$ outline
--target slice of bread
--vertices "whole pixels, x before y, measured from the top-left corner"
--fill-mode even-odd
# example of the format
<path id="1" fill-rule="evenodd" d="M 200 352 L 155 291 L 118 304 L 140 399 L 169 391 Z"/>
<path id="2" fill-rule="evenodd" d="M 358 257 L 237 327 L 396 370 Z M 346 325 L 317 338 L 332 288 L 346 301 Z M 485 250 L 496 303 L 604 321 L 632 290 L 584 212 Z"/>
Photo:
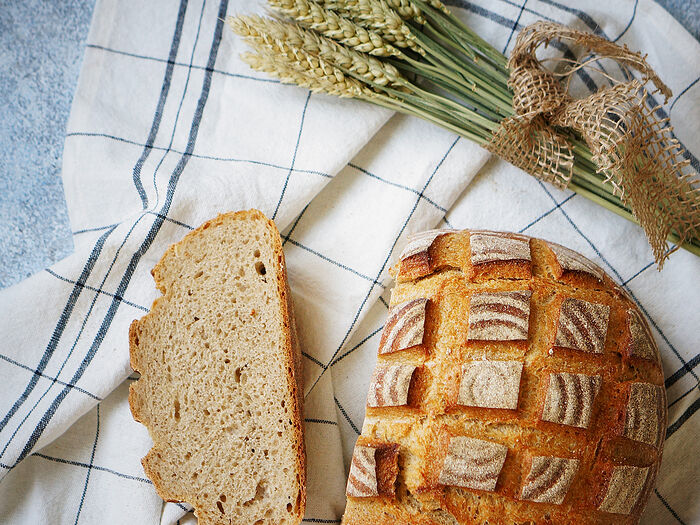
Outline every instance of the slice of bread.
<path id="1" fill-rule="evenodd" d="M 200 524 L 299 524 L 305 510 L 305 457 L 302 422 L 301 364 L 280 236 L 273 222 L 256 209 L 220 215 L 187 235 L 182 241 L 170 247 L 152 271 L 157 287 L 164 294 L 155 301 L 149 314 L 130 325 L 131 368 L 141 373 L 141 378 L 131 385 L 129 400 L 133 417 L 147 427 L 155 445 L 142 461 L 145 471 L 163 500 L 190 502 Z"/>

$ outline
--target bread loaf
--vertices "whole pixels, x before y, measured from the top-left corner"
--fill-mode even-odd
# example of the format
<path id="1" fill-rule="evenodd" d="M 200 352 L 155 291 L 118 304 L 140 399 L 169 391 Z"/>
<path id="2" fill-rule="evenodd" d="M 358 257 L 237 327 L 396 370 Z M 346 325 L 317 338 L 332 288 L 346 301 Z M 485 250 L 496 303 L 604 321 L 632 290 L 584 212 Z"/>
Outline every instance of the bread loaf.
<path id="1" fill-rule="evenodd" d="M 413 524 L 636 524 L 653 487 L 660 461 L 666 426 L 666 399 L 658 350 L 638 307 L 600 268 L 576 252 L 550 242 L 521 235 L 483 231 L 434 230 L 411 237 L 392 273 L 396 280 L 367 399 L 366 418 L 352 458 L 347 487 L 348 502 L 343 519 L 344 525 Z"/>
<path id="2" fill-rule="evenodd" d="M 141 378 L 131 385 L 129 399 L 134 418 L 146 425 L 154 442 L 153 447 L 141 463 L 163 500 L 190 502 L 200 524 L 300 524 L 305 509 L 305 461 L 301 411 L 300 358 L 280 236 L 273 222 L 256 210 L 221 215 L 188 234 L 182 241 L 170 247 L 152 272 L 162 296 L 155 301 L 149 314 L 130 325 L 131 368 L 141 373 Z"/>

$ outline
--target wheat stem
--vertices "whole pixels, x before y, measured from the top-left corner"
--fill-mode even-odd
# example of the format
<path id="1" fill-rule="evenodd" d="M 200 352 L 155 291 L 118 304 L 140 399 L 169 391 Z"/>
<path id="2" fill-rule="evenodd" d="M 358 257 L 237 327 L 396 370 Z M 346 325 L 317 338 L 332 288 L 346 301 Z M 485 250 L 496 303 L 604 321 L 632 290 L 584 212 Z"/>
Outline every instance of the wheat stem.
<path id="1" fill-rule="evenodd" d="M 421 0 L 411 0 L 421 11 L 428 20 L 440 26 L 446 33 L 457 36 L 456 40 L 460 45 L 469 47 L 472 51 L 476 51 L 485 58 L 493 63 L 493 65 L 507 72 L 506 66 L 507 62 L 506 58 L 498 51 L 487 43 L 463 23 L 439 2 L 432 0 L 428 2 Z"/>

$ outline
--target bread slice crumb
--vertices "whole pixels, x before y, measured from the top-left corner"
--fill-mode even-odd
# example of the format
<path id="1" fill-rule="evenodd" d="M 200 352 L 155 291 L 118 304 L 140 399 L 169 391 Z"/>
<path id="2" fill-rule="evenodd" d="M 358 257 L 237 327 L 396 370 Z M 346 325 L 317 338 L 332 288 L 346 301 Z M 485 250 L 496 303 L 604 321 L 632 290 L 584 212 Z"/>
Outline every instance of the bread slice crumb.
<path id="1" fill-rule="evenodd" d="M 163 500 L 190 502 L 200 524 L 299 524 L 305 511 L 305 457 L 302 422 L 301 364 L 280 236 L 274 224 L 256 209 L 219 215 L 187 235 L 182 241 L 171 246 L 151 272 L 161 293 L 146 316 L 133 322 L 129 332 L 131 365 L 142 377 L 130 386 L 129 401 L 133 417 L 147 427 L 154 444 L 141 463 Z"/>

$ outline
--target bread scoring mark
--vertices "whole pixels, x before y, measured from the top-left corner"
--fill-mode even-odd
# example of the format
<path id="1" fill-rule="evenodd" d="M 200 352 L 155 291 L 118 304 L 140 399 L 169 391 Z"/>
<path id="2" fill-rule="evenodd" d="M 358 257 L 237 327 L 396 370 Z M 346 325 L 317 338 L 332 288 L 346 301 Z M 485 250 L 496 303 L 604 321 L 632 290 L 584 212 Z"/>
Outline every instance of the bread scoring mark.
<path id="1" fill-rule="evenodd" d="M 530 470 L 524 481 L 521 494 L 521 499 L 545 503 L 561 504 L 562 503 L 579 468 L 580 460 L 545 456 L 533 456 Z"/>
<path id="2" fill-rule="evenodd" d="M 394 365 L 392 366 L 377 366 L 374 371 L 370 384 L 368 393 L 367 404 L 370 407 L 399 406 L 407 405 L 410 382 L 417 366 L 407 365 Z"/>
<path id="3" fill-rule="evenodd" d="M 354 451 L 351 462 L 346 492 L 347 496 L 360 497 L 367 497 L 378 496 L 377 477 L 376 469 L 375 448 L 366 446 L 356 445 Z"/>
<path id="4" fill-rule="evenodd" d="M 554 254 L 557 262 L 562 269 L 562 273 L 566 271 L 585 273 L 597 279 L 598 281 L 603 282 L 605 273 L 594 263 L 579 253 L 573 250 L 552 242 L 547 242 L 547 244 Z"/>
<path id="5" fill-rule="evenodd" d="M 610 309 L 608 305 L 598 304 L 572 298 L 566 298 L 561 305 L 555 342 L 555 346 L 593 353 L 602 353 L 605 345 Z"/>
<path id="6" fill-rule="evenodd" d="M 438 481 L 442 485 L 462 487 L 488 491 L 494 491 L 499 475 L 505 461 L 508 450 L 507 446 L 489 441 L 473 438 L 460 436 L 451 438 L 448 447 L 448 451 Z"/>
<path id="7" fill-rule="evenodd" d="M 518 361 L 473 361 L 462 365 L 462 377 L 460 385 L 458 401 L 458 405 L 488 408 L 517 409 L 518 399 L 523 363 Z"/>
<path id="8" fill-rule="evenodd" d="M 378 442 L 370 443 L 365 442 L 364 444 L 356 444 L 352 458 L 346 491 L 347 496 L 362 498 L 378 496 L 394 496 L 396 479 L 398 474 L 398 465 L 399 445 L 395 443 L 382 443 Z"/>
<path id="9" fill-rule="evenodd" d="M 379 346 L 379 354 L 385 354 L 394 352 L 422 344 L 424 334 L 425 312 L 428 299 L 421 298 L 399 304 L 391 309 L 388 315 L 387 321 L 383 330 Z"/>
<path id="10" fill-rule="evenodd" d="M 430 274 L 432 262 L 430 255 L 430 249 L 435 239 L 442 235 L 453 232 L 455 230 L 443 229 L 438 229 L 415 234 L 408 236 L 408 241 L 399 258 L 400 264 L 399 277 L 403 278 L 416 279 Z"/>
<path id="11" fill-rule="evenodd" d="M 629 515 L 636 504 L 643 490 L 649 471 L 649 467 L 619 466 L 615 466 L 612 471 L 605 495 L 598 509 L 605 512 Z"/>
<path id="12" fill-rule="evenodd" d="M 627 438 L 654 446 L 658 445 L 660 434 L 661 403 L 663 402 L 662 387 L 649 383 L 636 382 L 629 384 L 629 392 L 625 415 L 623 435 Z"/>
<path id="13" fill-rule="evenodd" d="M 472 232 L 470 238 L 471 264 L 476 265 L 485 264 L 502 261 L 531 261 L 531 256 L 529 242 L 529 238 L 498 232 Z"/>
<path id="14" fill-rule="evenodd" d="M 399 471 L 398 462 L 400 445 L 396 443 L 385 443 L 375 444 L 376 450 L 375 454 L 376 464 L 376 475 L 378 492 L 380 496 L 387 496 L 394 497 L 396 493 L 396 481 Z"/>
<path id="15" fill-rule="evenodd" d="M 602 380 L 600 376 L 590 376 L 583 374 L 557 373 L 550 373 L 548 388 L 541 417 L 543 421 L 583 428 L 588 428 L 591 418 L 594 401 L 600 389 Z"/>
<path id="16" fill-rule="evenodd" d="M 529 327 L 530 299 L 532 292 L 528 290 L 489 293 L 480 293 L 472 295 L 470 299 L 469 315 L 468 340 L 502 341 L 513 340 L 527 340 Z"/>
<path id="17" fill-rule="evenodd" d="M 633 309 L 629 309 L 627 313 L 628 315 L 628 325 L 630 332 L 630 340 L 627 351 L 629 355 L 658 362 L 659 356 L 655 343 L 647 325 L 642 320 L 639 313 Z"/>
<path id="18" fill-rule="evenodd" d="M 408 236 L 406 244 L 398 259 L 402 261 L 415 255 L 423 253 L 427 253 L 436 238 L 442 235 L 455 232 L 455 230 L 449 229 L 434 229 L 412 234 L 413 235 Z"/>

